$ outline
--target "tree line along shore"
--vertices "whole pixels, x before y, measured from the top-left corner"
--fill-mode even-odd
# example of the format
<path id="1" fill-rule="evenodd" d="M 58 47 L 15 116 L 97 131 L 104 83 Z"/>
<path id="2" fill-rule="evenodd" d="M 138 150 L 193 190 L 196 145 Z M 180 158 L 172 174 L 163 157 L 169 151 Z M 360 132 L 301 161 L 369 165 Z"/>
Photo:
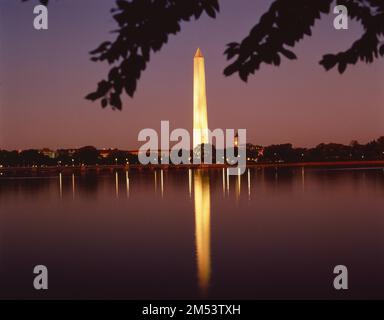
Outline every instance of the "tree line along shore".
<path id="1" fill-rule="evenodd" d="M 360 165 L 364 164 L 381 165 L 384 161 L 384 136 L 364 144 L 353 141 L 347 145 L 332 143 L 322 143 L 312 148 L 295 148 L 291 143 L 280 144 L 265 146 L 254 145 L 249 143 L 245 146 L 246 150 L 246 160 L 247 166 L 293 166 L 297 165 L 304 166 L 331 165 Z M 4 170 L 5 168 L 68 167 L 118 166 L 142 166 L 139 161 L 138 156 L 138 151 L 127 151 L 116 149 L 98 149 L 92 146 L 87 146 L 77 149 L 59 149 L 55 151 L 48 149 L 34 149 L 14 151 L 0 150 L 0 168 Z M 213 167 L 218 167 L 216 156 L 216 151 L 213 145 L 212 150 Z M 193 167 L 197 165 L 179 165 L 179 167 Z M 162 153 L 160 150 L 158 154 L 159 164 Z M 225 164 L 220 166 L 227 166 L 226 161 Z"/>

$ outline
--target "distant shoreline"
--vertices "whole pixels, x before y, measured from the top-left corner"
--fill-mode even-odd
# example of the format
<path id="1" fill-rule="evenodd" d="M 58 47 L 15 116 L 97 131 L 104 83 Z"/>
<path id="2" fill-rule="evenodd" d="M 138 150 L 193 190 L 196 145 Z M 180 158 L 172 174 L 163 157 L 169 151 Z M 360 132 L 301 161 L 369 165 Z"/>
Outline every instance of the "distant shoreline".
<path id="1" fill-rule="evenodd" d="M 98 172 L 118 170 L 139 169 L 137 170 L 174 169 L 219 169 L 232 167 L 230 165 L 220 164 L 187 165 L 148 165 L 133 164 L 129 165 L 96 165 L 74 166 L 56 166 L 34 167 L 0 167 L 0 173 L 44 173 L 87 172 L 94 171 Z M 307 168 L 324 167 L 341 167 L 348 168 L 371 167 L 384 167 L 384 160 L 374 160 L 372 161 L 340 161 L 318 162 L 307 162 L 285 163 L 263 163 L 247 164 L 247 168 L 292 168 L 303 167 Z"/>

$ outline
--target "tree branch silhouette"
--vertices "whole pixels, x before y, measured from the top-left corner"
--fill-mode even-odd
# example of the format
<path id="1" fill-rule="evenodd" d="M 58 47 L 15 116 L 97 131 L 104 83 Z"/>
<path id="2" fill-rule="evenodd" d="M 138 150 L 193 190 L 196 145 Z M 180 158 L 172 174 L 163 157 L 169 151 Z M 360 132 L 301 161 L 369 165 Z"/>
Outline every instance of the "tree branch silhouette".
<path id="1" fill-rule="evenodd" d="M 108 62 L 112 66 L 107 78 L 99 82 L 96 91 L 90 94 L 85 98 L 94 101 L 101 98 L 102 107 L 109 105 L 118 109 L 122 109 L 121 95 L 123 90 L 132 98 L 137 88 L 137 83 L 142 73 L 146 68 L 152 52 L 158 52 L 168 41 L 169 35 L 176 34 L 181 30 L 180 22 L 187 21 L 194 17 L 197 21 L 205 11 L 210 17 L 214 18 L 219 10 L 218 0 L 166 0 L 158 1 L 144 0 L 122 1 L 116 1 L 117 8 L 112 10 L 113 16 L 119 27 L 116 31 L 118 35 L 114 42 L 104 42 L 96 49 L 90 52 L 92 61 Z"/>
<path id="2" fill-rule="evenodd" d="M 297 58 L 294 52 L 290 51 L 287 47 L 293 48 L 296 44 L 306 36 L 311 36 L 313 27 L 316 20 L 321 18 L 321 14 L 329 14 L 333 0 L 298 0 L 292 1 L 276 0 L 262 17 L 257 25 L 253 28 L 248 36 L 240 43 L 229 43 L 225 52 L 228 60 L 235 58 L 235 61 L 224 70 L 224 74 L 228 76 L 237 73 L 243 81 L 247 81 L 250 74 L 254 74 L 260 67 L 262 63 L 280 66 L 282 56 L 292 60 Z M 374 0 L 359 1 L 355 0 L 340 0 L 336 3 L 348 7 L 348 13 L 351 18 L 360 22 L 364 29 L 364 33 L 348 50 L 334 54 L 325 54 L 320 63 L 327 71 L 337 66 L 340 73 L 344 73 L 348 64 L 356 64 L 358 60 L 370 63 L 376 58 L 384 55 L 384 45 L 380 45 L 379 39 L 384 33 L 384 1 Z"/>
<path id="3" fill-rule="evenodd" d="M 136 90 L 138 81 L 150 60 L 151 53 L 159 51 L 168 41 L 169 35 L 180 32 L 180 25 L 182 21 L 198 20 L 204 12 L 214 19 L 219 11 L 219 5 L 218 0 L 116 0 L 116 8 L 111 10 L 114 19 L 118 25 L 118 29 L 114 31 L 117 35 L 116 40 L 103 42 L 98 48 L 90 52 L 92 61 L 107 62 L 111 67 L 107 78 L 100 81 L 95 91 L 85 97 L 93 101 L 100 100 L 103 108 L 109 105 L 114 109 L 122 109 L 121 97 L 124 91 L 132 98 Z M 224 53 L 228 60 L 233 60 L 224 71 L 225 77 L 238 73 L 242 81 L 247 81 L 250 75 L 255 73 L 263 63 L 279 66 L 284 57 L 290 60 L 298 59 L 292 48 L 306 36 L 311 36 L 316 20 L 321 19 L 321 15 L 330 13 L 334 0 L 274 0 L 267 12 L 263 14 L 259 21 L 251 30 L 248 36 L 239 43 L 235 42 L 229 43 Z M 347 6 L 350 18 L 356 20 L 363 26 L 364 32 L 360 39 L 354 42 L 348 50 L 334 54 L 325 54 L 319 63 L 328 71 L 336 67 L 340 73 L 344 73 L 348 65 L 353 65 L 360 61 L 371 63 L 376 59 L 384 56 L 384 45 L 379 41 L 384 34 L 384 0 L 337 0 L 336 4 Z M 43 4 L 48 5 L 49 0 L 39 0 Z"/>

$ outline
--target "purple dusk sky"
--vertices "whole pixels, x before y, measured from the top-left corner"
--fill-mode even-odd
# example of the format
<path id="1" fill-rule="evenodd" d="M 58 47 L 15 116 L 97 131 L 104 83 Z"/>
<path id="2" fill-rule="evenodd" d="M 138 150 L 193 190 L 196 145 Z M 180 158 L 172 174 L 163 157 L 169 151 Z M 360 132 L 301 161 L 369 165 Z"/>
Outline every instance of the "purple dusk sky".
<path id="1" fill-rule="evenodd" d="M 264 66 L 245 84 L 235 75 L 226 79 L 221 73 L 228 63 L 223 54 L 226 43 L 242 40 L 273 1 L 238 0 L 220 0 L 221 12 L 215 20 L 204 16 L 201 20 L 182 24 L 182 32 L 172 37 L 160 53 L 155 54 L 141 79 L 134 99 L 124 97 L 123 112 L 100 108 L 100 103 L 87 102 L 84 98 L 106 74 L 108 66 L 90 61 L 88 53 L 102 42 L 113 37 L 109 32 L 116 27 L 109 11 L 114 5 L 114 0 L 52 0 L 49 6 L 49 31 L 37 31 L 33 29 L 33 7 L 38 1 L 24 2 L 12 0 L 0 0 L 0 149 L 51 148 L 55 149 L 88 145 L 133 149 L 138 147 L 137 135 L 142 128 L 160 129 L 160 120 L 170 120 L 172 128 L 192 128 L 193 57 L 197 47 L 202 48 L 206 61 L 209 128 L 247 128 L 248 142 L 264 145 L 291 142 L 296 146 L 311 146 L 323 142 L 349 143 L 353 138 L 364 143 L 384 134 L 384 59 L 367 66 L 362 63 L 348 69 L 344 75 L 339 75 L 335 69 L 327 73 L 318 63 L 323 54 L 345 50 L 363 31 L 358 24 L 352 23 L 348 31 L 336 31 L 333 27 L 334 15 L 326 16 L 317 23 L 313 36 L 305 38 L 294 50 L 300 58 L 296 61 L 283 60 L 281 67 Z"/>

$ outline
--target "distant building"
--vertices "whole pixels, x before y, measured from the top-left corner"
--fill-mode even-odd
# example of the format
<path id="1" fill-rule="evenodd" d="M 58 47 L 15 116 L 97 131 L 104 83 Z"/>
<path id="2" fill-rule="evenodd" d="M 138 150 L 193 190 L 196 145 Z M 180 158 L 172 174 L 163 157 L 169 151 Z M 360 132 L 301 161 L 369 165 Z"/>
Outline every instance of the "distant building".
<path id="1" fill-rule="evenodd" d="M 255 145 L 248 143 L 246 145 L 247 161 L 249 161 L 258 162 L 260 157 L 262 157 L 264 154 L 264 147 L 259 145 Z"/>
<path id="2" fill-rule="evenodd" d="M 41 150 L 40 149 L 39 153 L 52 159 L 56 158 L 56 151 L 51 150 L 47 148 L 45 148 Z"/>
<path id="3" fill-rule="evenodd" d="M 103 150 L 99 150 L 99 154 L 101 158 L 105 158 L 104 159 L 109 157 L 114 150 L 112 149 L 101 149 Z"/>
<path id="4" fill-rule="evenodd" d="M 72 157 L 77 151 L 77 149 L 60 149 L 56 151 L 56 155 L 59 156 L 67 156 Z"/>

